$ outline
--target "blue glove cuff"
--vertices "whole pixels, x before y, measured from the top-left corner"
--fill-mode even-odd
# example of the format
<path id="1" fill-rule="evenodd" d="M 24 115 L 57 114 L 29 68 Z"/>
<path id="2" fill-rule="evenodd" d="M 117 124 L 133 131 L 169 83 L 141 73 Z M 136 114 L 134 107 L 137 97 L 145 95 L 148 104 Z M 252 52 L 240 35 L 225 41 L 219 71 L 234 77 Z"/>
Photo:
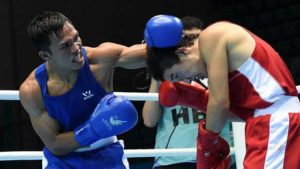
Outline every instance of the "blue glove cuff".
<path id="1" fill-rule="evenodd" d="M 78 145 L 84 146 L 88 146 L 92 144 L 93 143 L 98 140 L 98 137 L 95 137 L 95 133 L 91 127 L 89 123 L 83 123 L 83 124 L 76 128 L 74 132 L 74 136 L 75 140 L 80 144 Z"/>

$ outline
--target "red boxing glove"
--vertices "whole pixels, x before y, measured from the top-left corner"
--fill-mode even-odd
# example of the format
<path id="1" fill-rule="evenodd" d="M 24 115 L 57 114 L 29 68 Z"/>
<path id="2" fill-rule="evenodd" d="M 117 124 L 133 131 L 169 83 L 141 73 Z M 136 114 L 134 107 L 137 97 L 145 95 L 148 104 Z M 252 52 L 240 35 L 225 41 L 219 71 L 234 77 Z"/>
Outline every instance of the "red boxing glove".
<path id="1" fill-rule="evenodd" d="M 173 83 L 168 81 L 163 81 L 160 86 L 159 95 L 159 100 L 160 104 L 166 107 L 171 107 L 176 105 L 180 105 L 189 107 L 193 108 L 206 112 L 207 105 L 208 101 L 208 94 L 209 96 L 208 90 L 207 90 L 199 84 L 195 85 L 190 84 L 183 82 L 177 82 Z"/>
<path id="2" fill-rule="evenodd" d="M 197 169 L 229 169 L 231 163 L 230 152 L 230 148 L 227 142 L 221 137 L 216 133 L 210 132 L 204 129 L 205 124 L 205 120 L 201 120 L 199 123 L 198 129 L 197 148 Z"/>

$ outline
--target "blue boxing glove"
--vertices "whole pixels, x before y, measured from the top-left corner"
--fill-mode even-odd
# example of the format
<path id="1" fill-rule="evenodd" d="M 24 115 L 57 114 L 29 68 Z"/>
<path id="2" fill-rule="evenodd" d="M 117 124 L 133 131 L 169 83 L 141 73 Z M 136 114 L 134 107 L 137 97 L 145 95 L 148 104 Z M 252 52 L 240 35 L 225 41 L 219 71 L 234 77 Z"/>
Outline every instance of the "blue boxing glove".
<path id="1" fill-rule="evenodd" d="M 180 43 L 182 37 L 183 31 L 183 25 L 180 19 L 176 17 L 168 15 L 159 15 L 152 17 L 147 23 L 144 32 L 144 38 L 146 43 L 149 47 L 164 48 L 176 46 Z"/>
<path id="2" fill-rule="evenodd" d="M 75 132 L 75 140 L 82 146 L 88 146 L 100 139 L 123 133 L 129 130 L 135 126 L 138 120 L 138 116 L 137 111 L 133 104 L 126 98 L 122 96 L 116 96 L 111 93 L 102 98 L 95 109 L 93 113 L 87 121 L 75 129 L 74 134 Z"/>

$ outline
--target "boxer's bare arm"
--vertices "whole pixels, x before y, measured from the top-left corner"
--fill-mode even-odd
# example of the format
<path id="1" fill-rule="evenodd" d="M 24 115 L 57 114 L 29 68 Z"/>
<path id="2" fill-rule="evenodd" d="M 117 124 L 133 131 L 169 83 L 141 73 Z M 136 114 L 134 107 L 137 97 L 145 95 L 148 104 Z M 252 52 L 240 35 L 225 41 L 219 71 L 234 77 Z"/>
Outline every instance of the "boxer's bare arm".
<path id="1" fill-rule="evenodd" d="M 234 24 L 229 23 L 225 22 L 219 22 L 206 29 L 206 31 L 201 34 L 200 40 L 204 41 L 206 42 L 201 43 L 201 52 L 205 61 L 209 78 L 210 79 L 209 88 L 209 108 L 207 118 L 214 117 L 216 120 L 218 117 L 221 122 L 227 119 L 235 121 L 241 121 L 241 119 L 231 113 L 228 112 L 229 100 L 229 92 L 228 73 L 239 68 L 251 55 L 255 47 L 255 43 L 253 39 L 249 33 L 243 28 Z M 217 131 L 222 125 L 222 123 L 211 123 L 209 119 L 207 123 L 208 128 L 214 128 L 213 131 Z M 209 114 L 209 111 L 214 112 Z M 211 115 L 215 113 L 215 115 Z M 219 124 L 220 126 L 216 125 Z"/>
<path id="2" fill-rule="evenodd" d="M 87 54 L 89 60 L 90 68 L 99 84 L 107 91 L 113 91 L 113 83 L 114 67 L 122 67 L 128 69 L 134 69 L 138 68 L 145 67 L 146 49 L 146 44 L 135 45 L 128 47 L 118 44 L 107 42 L 101 44 L 97 47 L 94 48 L 90 47 L 85 47 Z"/>
<path id="3" fill-rule="evenodd" d="M 210 131 L 217 132 L 221 131 L 225 124 L 228 118 L 230 101 L 229 98 L 228 73 L 228 67 L 227 44 L 227 40 L 226 33 L 221 25 L 213 25 L 202 32 L 202 33 L 199 39 L 200 49 L 201 55 L 206 65 L 206 68 L 209 79 L 209 87 L 208 85 L 209 93 L 209 98 L 207 108 L 206 125 L 206 129 Z"/>
<path id="4" fill-rule="evenodd" d="M 135 69 L 145 67 L 146 53 L 146 45 L 144 44 L 140 44 L 134 45 L 129 47 L 114 43 L 106 42 L 108 43 L 103 43 L 97 47 L 95 48 L 87 48 L 87 54 L 92 63 L 101 63 L 99 64 L 107 63 L 113 67 L 121 67 L 129 69 Z"/>
<path id="5" fill-rule="evenodd" d="M 43 101 L 40 90 L 39 86 L 34 78 L 33 72 L 25 81 L 24 81 L 19 90 L 20 100 L 23 106 L 28 113 L 34 130 L 43 142 L 52 153 L 56 155 L 64 155 L 75 150 L 80 147 L 78 143 L 74 140 L 74 133 L 70 132 L 60 133 L 60 127 L 57 121 L 50 117 L 44 107 Z"/>
<path id="6" fill-rule="evenodd" d="M 146 101 L 143 108 L 142 114 L 145 126 L 150 127 L 155 127 L 158 122 L 160 121 L 162 113 L 161 110 L 160 105 L 158 101 Z M 157 93 L 159 90 L 160 83 L 152 78 L 150 87 L 149 89 L 149 93 Z"/>

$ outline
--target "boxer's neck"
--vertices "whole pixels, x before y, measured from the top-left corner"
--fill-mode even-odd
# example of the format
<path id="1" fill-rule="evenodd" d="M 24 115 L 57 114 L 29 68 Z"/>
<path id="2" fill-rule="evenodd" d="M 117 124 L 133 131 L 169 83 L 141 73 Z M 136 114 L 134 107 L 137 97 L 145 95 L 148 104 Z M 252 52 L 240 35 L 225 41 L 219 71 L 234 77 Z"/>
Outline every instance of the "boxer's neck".
<path id="1" fill-rule="evenodd" d="M 47 64 L 46 68 L 47 70 L 48 80 L 60 81 L 61 82 L 69 84 L 74 84 L 77 78 L 78 70 L 63 70 L 56 67 L 52 66 L 48 64 Z"/>

